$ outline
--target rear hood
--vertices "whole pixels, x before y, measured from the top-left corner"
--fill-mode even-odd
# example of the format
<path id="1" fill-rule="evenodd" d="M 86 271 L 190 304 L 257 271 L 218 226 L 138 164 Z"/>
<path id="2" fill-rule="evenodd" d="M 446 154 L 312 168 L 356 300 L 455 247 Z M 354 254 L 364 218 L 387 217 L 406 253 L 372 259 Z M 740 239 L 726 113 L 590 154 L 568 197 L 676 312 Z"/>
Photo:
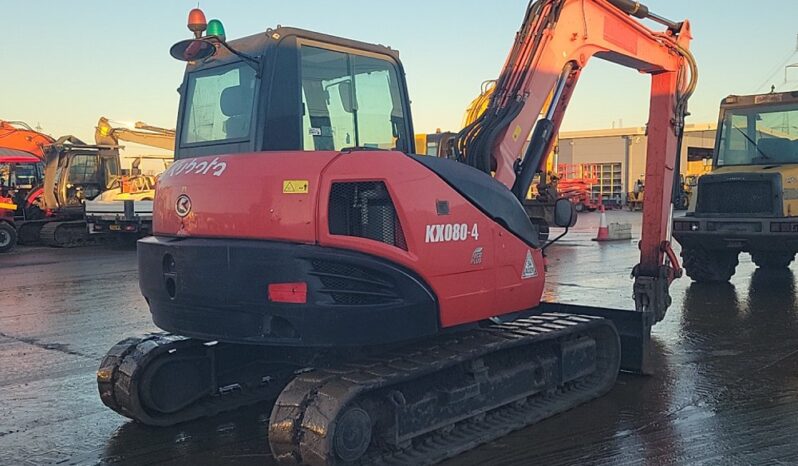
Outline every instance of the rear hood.
<path id="1" fill-rule="evenodd" d="M 156 235 L 191 237 L 225 237 L 284 240 L 311 243 L 316 241 L 315 213 L 320 176 L 324 169 L 340 153 L 336 152 L 268 152 L 201 157 L 179 160 L 160 176 L 157 186 L 154 209 L 153 230 Z"/>

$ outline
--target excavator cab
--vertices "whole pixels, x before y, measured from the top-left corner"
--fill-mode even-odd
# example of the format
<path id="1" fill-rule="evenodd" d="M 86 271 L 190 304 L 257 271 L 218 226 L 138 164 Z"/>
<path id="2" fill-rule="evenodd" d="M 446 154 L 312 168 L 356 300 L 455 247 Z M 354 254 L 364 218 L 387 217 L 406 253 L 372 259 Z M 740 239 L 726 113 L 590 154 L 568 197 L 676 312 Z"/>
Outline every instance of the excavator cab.
<path id="1" fill-rule="evenodd" d="M 36 198 L 28 210 L 25 221 L 18 224 L 17 233 L 21 244 L 42 244 L 58 247 L 69 247 L 84 244 L 89 240 L 84 219 L 84 205 L 86 201 L 116 196 L 119 192 L 121 183 L 119 154 L 117 146 L 89 145 L 72 136 L 65 136 L 44 147 L 44 179 L 42 189 L 35 193 Z"/>
<path id="2" fill-rule="evenodd" d="M 69 136 L 57 140 L 55 144 L 47 147 L 45 151 L 45 173 L 44 206 L 60 218 L 82 218 L 84 201 L 101 197 L 105 193 L 115 194 L 120 185 L 120 166 L 118 149 L 112 146 L 88 145 L 73 137 Z"/>
<path id="3" fill-rule="evenodd" d="M 397 52 L 389 48 L 292 28 L 276 28 L 265 33 L 226 42 L 204 39 L 198 41 L 214 45 L 214 53 L 203 60 L 190 61 L 181 88 L 181 117 L 177 127 L 176 160 L 199 156 L 261 151 L 284 151 L 288 150 L 325 151 L 362 148 L 392 150 L 413 154 L 415 147 L 404 73 Z M 184 42 L 195 43 L 197 39 Z"/>
<path id="4" fill-rule="evenodd" d="M 40 187 L 43 181 L 43 165 L 39 158 L 21 151 L 14 151 L 0 148 L 0 197 L 12 200 L 16 207 L 11 215 L 18 218 L 24 218 L 28 197 L 34 190 Z"/>

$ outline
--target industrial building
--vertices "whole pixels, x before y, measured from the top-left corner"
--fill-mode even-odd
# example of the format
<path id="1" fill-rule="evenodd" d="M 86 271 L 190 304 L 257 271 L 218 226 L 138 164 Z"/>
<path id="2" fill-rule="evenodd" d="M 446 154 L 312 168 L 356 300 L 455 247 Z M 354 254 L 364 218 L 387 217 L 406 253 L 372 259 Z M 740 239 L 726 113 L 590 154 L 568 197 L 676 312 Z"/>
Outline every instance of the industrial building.
<path id="1" fill-rule="evenodd" d="M 601 198 L 605 203 L 625 203 L 626 193 L 632 190 L 635 182 L 644 177 L 646 159 L 647 139 L 645 126 L 607 129 L 561 132 L 558 147 L 558 166 L 563 167 L 570 167 L 571 171 L 590 169 L 589 175 L 594 176 L 599 181 L 593 187 L 594 196 Z M 690 173 L 701 173 L 704 166 L 708 172 L 712 160 L 716 127 L 716 123 L 686 125 L 681 154 L 681 173 L 688 174 L 688 164 Z"/>

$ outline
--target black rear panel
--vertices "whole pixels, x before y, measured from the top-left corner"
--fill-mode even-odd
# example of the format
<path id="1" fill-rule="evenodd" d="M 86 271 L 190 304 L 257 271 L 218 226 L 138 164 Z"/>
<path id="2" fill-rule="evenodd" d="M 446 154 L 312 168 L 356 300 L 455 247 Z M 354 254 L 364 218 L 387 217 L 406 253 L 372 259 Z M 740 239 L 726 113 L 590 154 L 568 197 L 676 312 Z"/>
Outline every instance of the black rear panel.
<path id="1" fill-rule="evenodd" d="M 407 250 L 407 246 L 401 225 L 397 216 L 393 202 L 384 183 L 375 181 L 373 182 L 347 182 L 333 183 L 330 194 L 329 213 L 329 228 L 330 234 L 360 237 L 378 241 Z"/>
<path id="2" fill-rule="evenodd" d="M 782 216 L 781 187 L 780 177 L 777 173 L 769 174 L 734 174 L 705 175 L 699 179 L 699 184 L 696 213 L 703 214 L 757 216 Z"/>
<path id="3" fill-rule="evenodd" d="M 438 333 L 438 312 L 436 299 L 427 285 L 410 271 L 396 264 L 362 253 L 313 245 L 287 243 L 274 241 L 150 237 L 138 242 L 139 269 L 147 272 L 139 275 L 140 287 L 149 304 L 155 324 L 164 330 L 201 339 L 262 344 L 313 346 L 350 346 L 382 344 L 424 337 Z M 288 302 L 271 299 L 270 284 L 305 284 L 307 291 L 306 302 Z"/>

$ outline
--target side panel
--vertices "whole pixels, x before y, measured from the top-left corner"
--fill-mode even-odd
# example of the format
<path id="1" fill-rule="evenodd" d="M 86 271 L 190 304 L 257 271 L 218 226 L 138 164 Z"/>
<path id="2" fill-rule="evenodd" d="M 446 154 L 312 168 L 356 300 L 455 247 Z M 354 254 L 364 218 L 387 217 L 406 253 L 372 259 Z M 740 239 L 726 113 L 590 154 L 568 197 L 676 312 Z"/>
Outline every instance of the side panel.
<path id="1" fill-rule="evenodd" d="M 153 228 L 156 235 L 251 239 L 267 239 L 311 243 L 316 241 L 314 224 L 316 199 L 319 191 L 319 177 L 325 166 L 339 154 L 333 152 L 273 152 L 201 157 L 179 160 L 160 176 L 157 187 L 154 210 Z"/>
<path id="2" fill-rule="evenodd" d="M 431 286 L 439 301 L 441 326 L 448 327 L 534 307 L 539 303 L 544 282 L 542 255 L 487 217 L 431 171 L 403 154 L 396 152 L 354 152 L 340 156 L 328 168 L 320 184 L 318 233 L 319 243 L 323 246 L 349 249 L 375 255 L 398 263 L 415 271 Z M 353 236 L 331 235 L 328 226 L 329 195 L 333 182 L 381 181 L 385 183 L 392 199 L 407 243 L 407 250 L 381 242 Z M 528 253 L 532 257 L 534 273 L 525 268 Z M 464 238 L 458 233 L 446 234 L 456 229 L 466 233 Z M 447 209 L 439 208 L 445 202 Z"/>

